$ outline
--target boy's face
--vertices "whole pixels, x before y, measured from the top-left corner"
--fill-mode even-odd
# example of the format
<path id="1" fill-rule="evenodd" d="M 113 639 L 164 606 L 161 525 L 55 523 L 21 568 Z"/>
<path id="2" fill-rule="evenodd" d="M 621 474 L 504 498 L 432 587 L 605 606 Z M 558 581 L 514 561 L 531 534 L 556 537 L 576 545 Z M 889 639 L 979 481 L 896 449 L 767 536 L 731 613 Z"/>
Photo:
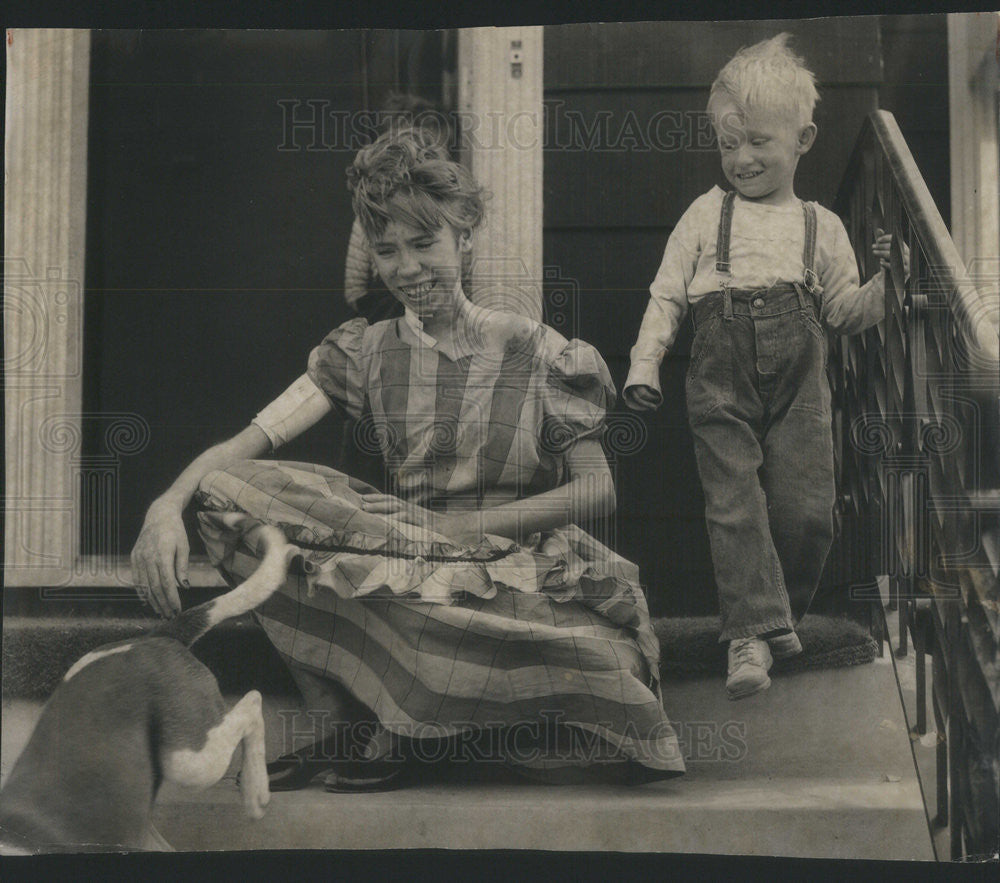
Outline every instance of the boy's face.
<path id="1" fill-rule="evenodd" d="M 718 140 L 723 171 L 727 179 L 740 195 L 747 199 L 772 204 L 781 204 L 794 199 L 793 181 L 798 160 L 812 145 L 816 132 L 815 124 L 798 125 L 785 117 L 768 111 L 742 112 L 730 98 L 717 95 L 710 100 L 708 108 Z"/>

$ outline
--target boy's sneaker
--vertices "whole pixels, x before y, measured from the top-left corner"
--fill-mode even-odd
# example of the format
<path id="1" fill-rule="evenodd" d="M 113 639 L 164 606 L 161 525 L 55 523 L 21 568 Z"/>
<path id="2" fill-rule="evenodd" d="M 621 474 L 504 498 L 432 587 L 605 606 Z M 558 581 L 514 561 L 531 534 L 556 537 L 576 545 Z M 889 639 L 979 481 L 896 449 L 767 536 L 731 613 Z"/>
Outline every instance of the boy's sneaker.
<path id="1" fill-rule="evenodd" d="M 773 658 L 778 659 L 783 659 L 795 656 L 801 653 L 803 648 L 797 635 L 794 631 L 789 631 L 784 633 L 772 636 L 768 636 L 766 639 Z"/>
<path id="2" fill-rule="evenodd" d="M 728 652 L 728 673 L 726 685 L 729 699 L 736 700 L 747 697 L 765 689 L 771 685 L 768 671 L 772 664 L 772 656 L 767 642 L 757 637 L 730 640 Z"/>

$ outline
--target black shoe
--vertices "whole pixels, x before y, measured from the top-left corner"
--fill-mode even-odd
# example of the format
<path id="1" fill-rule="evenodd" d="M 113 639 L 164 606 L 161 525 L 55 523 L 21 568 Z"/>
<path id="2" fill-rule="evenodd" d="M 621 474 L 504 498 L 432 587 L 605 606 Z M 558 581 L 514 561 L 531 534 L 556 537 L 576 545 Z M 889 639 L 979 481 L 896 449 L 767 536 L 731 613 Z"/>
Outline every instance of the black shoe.
<path id="1" fill-rule="evenodd" d="M 324 781 L 324 787 L 327 792 L 340 793 L 359 793 L 388 791 L 400 788 L 404 783 L 403 773 L 406 768 L 405 761 L 399 760 L 390 761 L 376 760 L 339 765 L 328 773 Z"/>
<path id="2" fill-rule="evenodd" d="M 317 776 L 334 768 L 338 760 L 329 753 L 329 747 L 325 738 L 298 750 L 281 756 L 266 764 L 270 791 L 288 791 L 299 790 L 309 785 Z M 241 774 L 237 773 L 236 784 L 240 786 Z"/>
<path id="3" fill-rule="evenodd" d="M 332 770 L 335 761 L 321 756 L 311 757 L 306 753 L 312 751 L 321 744 L 316 743 L 303 750 L 303 754 L 295 753 L 281 756 L 267 765 L 269 787 L 272 792 L 299 790 L 306 787 L 320 774 Z"/>

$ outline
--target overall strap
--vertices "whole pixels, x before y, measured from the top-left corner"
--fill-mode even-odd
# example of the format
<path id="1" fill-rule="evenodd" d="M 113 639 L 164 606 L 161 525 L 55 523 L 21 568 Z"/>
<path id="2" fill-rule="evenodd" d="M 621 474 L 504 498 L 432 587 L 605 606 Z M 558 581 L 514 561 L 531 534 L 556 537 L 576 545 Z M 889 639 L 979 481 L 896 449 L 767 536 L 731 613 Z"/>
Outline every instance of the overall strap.
<path id="1" fill-rule="evenodd" d="M 811 293 L 816 294 L 820 293 L 819 279 L 815 271 L 815 256 L 817 236 L 817 217 L 814 203 L 802 201 L 805 224 L 805 240 L 802 261 L 804 269 L 803 281 L 805 286 Z"/>
<path id="2" fill-rule="evenodd" d="M 736 195 L 735 191 L 727 191 L 724 196 L 721 209 L 717 238 L 716 253 L 716 272 L 727 276 L 731 275 L 730 254 L 730 245 L 734 203 Z"/>
<path id="3" fill-rule="evenodd" d="M 716 253 L 716 270 L 718 274 L 727 277 L 731 277 L 730 250 L 730 245 L 734 204 L 736 196 L 735 191 L 727 191 L 724 196 L 721 209 L 717 238 Z M 733 309 L 731 292 L 726 280 L 722 280 L 721 286 L 723 301 L 723 312 L 724 320 L 728 322 L 733 320 Z"/>

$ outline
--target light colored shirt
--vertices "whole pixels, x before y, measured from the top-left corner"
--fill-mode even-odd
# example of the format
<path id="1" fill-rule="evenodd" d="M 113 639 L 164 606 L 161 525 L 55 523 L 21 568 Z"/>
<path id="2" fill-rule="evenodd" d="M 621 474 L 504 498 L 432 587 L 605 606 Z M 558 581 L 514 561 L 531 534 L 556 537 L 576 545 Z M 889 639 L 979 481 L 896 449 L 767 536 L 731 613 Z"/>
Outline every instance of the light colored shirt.
<path id="1" fill-rule="evenodd" d="M 274 450 L 304 432 L 332 410 L 332 402 L 306 373 L 293 382 L 281 395 L 256 415 L 251 422 L 263 431 L 270 441 Z"/>
<path id="2" fill-rule="evenodd" d="M 735 199 L 730 248 L 731 276 L 720 276 L 716 269 L 716 245 L 724 191 L 715 187 L 696 199 L 680 219 L 666 246 L 661 264 L 650 289 L 650 300 L 631 357 L 631 366 L 623 394 L 628 399 L 630 386 L 645 385 L 660 393 L 659 365 L 671 346 L 690 305 L 721 288 L 723 281 L 731 288 L 755 289 L 769 287 L 777 283 L 802 281 L 805 268 L 802 262 L 805 239 L 804 214 L 800 202 L 779 206 Z M 822 286 L 822 322 L 832 331 L 843 334 L 857 333 L 879 322 L 884 314 L 884 280 L 881 271 L 863 286 L 859 282 L 856 258 L 842 221 L 832 212 L 816 204 L 817 238 L 814 269 Z"/>

